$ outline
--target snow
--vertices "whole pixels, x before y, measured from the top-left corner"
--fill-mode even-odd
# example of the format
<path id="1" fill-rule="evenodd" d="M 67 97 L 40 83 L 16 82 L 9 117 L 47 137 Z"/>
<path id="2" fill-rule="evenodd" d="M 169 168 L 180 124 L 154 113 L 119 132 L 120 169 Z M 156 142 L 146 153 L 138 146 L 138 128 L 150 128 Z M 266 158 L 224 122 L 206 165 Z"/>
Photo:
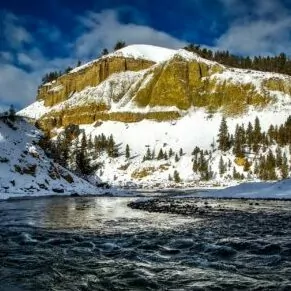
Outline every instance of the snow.
<path id="1" fill-rule="evenodd" d="M 112 57 L 124 57 L 136 59 L 142 59 L 158 63 L 158 62 L 162 62 L 167 60 L 173 56 L 177 51 L 175 50 L 161 47 L 150 45 L 138 44 L 140 45 L 131 45 L 127 46 L 108 55 L 103 57 L 103 58 Z"/>
<path id="2" fill-rule="evenodd" d="M 102 191 L 86 181 L 76 176 L 72 173 L 58 165 L 48 158 L 43 151 L 37 144 L 42 134 L 36 128 L 29 124 L 23 119 L 18 118 L 14 125 L 18 128 L 14 130 L 8 126 L 0 118 L 0 199 L 7 199 L 11 197 L 33 196 L 56 195 L 55 189 L 64 191 L 63 194 L 68 195 L 73 193 L 84 194 L 101 194 Z M 35 166 L 35 174 L 21 173 L 16 170 L 16 166 L 22 169 Z M 49 173 L 51 169 L 60 174 L 60 178 L 53 178 Z M 69 175 L 74 179 L 73 183 L 69 183 L 64 177 Z"/>
<path id="3" fill-rule="evenodd" d="M 291 111 L 291 102 L 290 95 L 277 91 L 271 91 L 264 88 L 264 81 L 276 78 L 287 82 L 291 82 L 290 76 L 272 73 L 230 68 L 202 58 L 197 54 L 183 50 L 174 50 L 148 45 L 131 45 L 103 57 L 101 59 L 116 57 L 122 57 L 147 60 L 156 63 L 151 68 L 136 72 L 127 71 L 113 74 L 96 87 L 88 87 L 81 91 L 73 93 L 67 100 L 51 107 L 45 107 L 43 101 L 38 101 L 17 113 L 31 118 L 39 119 L 48 112 L 59 111 L 81 106 L 93 104 L 105 104 L 110 108 L 108 112 L 124 112 L 141 113 L 175 111 L 180 113 L 182 117 L 177 120 L 161 122 L 150 120 L 145 120 L 133 123 L 127 123 L 108 121 L 79 126 L 85 130 L 87 136 L 95 136 L 103 133 L 108 137 L 111 133 L 119 147 L 122 156 L 114 159 L 110 158 L 105 154 L 101 155 L 100 160 L 105 166 L 97 173 L 102 180 L 110 183 L 117 187 L 129 185 L 151 188 L 172 187 L 173 183 L 168 180 L 169 175 L 173 176 L 173 172 L 177 169 L 183 181 L 179 186 L 184 187 L 195 187 L 233 186 L 238 183 L 226 177 L 232 174 L 232 167 L 236 167 L 237 172 L 243 173 L 242 167 L 236 166 L 232 152 L 223 153 L 217 150 L 213 153 L 210 162 L 215 175 L 214 179 L 208 183 L 197 183 L 199 177 L 192 171 L 193 157 L 191 153 L 196 145 L 205 150 L 210 150 L 212 142 L 216 143 L 217 135 L 222 116 L 220 112 L 210 114 L 206 110 L 193 107 L 188 110 L 182 111 L 173 106 L 138 107 L 134 100 L 137 88 L 142 89 L 151 81 L 155 66 L 163 65 L 175 57 L 180 57 L 188 61 L 194 60 L 205 63 L 209 66 L 218 65 L 222 67 L 223 71 L 210 76 L 218 82 L 230 82 L 236 84 L 253 84 L 257 92 L 267 91 L 275 102 L 261 110 L 251 106 L 240 116 L 226 118 L 230 134 L 234 133 L 236 125 L 245 124 L 245 129 L 249 122 L 253 123 L 256 117 L 259 117 L 263 132 L 269 129 L 270 124 L 279 125 L 285 122 Z M 173 157 L 167 160 L 142 161 L 148 147 L 157 154 L 161 148 L 168 152 L 171 147 L 177 154 L 182 147 L 185 154 L 176 162 Z M 238 191 L 236 195 L 246 195 L 245 189 L 260 191 L 260 187 L 265 191 L 275 191 L 278 184 L 274 184 L 271 189 L 271 184 L 245 184 L 236 188 L 232 188 L 228 191 Z M 219 160 L 222 155 L 224 162 L 231 162 L 231 167 L 223 178 L 219 174 Z M 133 178 L 132 173 L 148 169 L 153 172 L 141 179 Z M 71 73 L 81 70 L 101 60 L 97 59 L 74 69 Z M 131 158 L 127 160 L 124 155 L 126 144 L 130 144 Z M 63 90 L 55 81 L 49 91 Z M 290 155 L 287 147 L 284 151 L 290 160 Z M 220 192 L 224 195 L 233 195 L 229 192 Z M 286 183 L 282 186 L 285 190 L 289 187 Z M 57 129 L 58 133 L 63 129 Z M 127 170 L 121 170 L 126 166 Z"/>
<path id="4" fill-rule="evenodd" d="M 137 59 L 141 59 L 150 61 L 158 63 L 161 62 L 165 61 L 173 56 L 176 52 L 176 50 L 155 46 L 149 45 L 145 45 L 142 44 L 138 45 L 132 45 L 126 46 L 126 47 L 104 56 L 99 59 L 97 59 L 77 67 L 70 71 L 70 73 L 75 73 L 86 68 L 103 59 L 105 59 L 115 57 L 123 57 Z"/>
<path id="5" fill-rule="evenodd" d="M 287 199 L 291 199 L 291 179 L 287 179 L 276 182 L 272 182 L 243 183 L 239 185 L 219 190 L 210 190 L 206 192 L 198 195 L 205 197 L 228 198 L 266 198 Z"/>
<path id="6" fill-rule="evenodd" d="M 209 65 L 217 64 L 216 62 L 210 61 L 201 57 L 197 54 L 183 49 L 175 50 L 157 46 L 141 44 L 137 44 L 133 45 L 130 45 L 104 56 L 100 58 L 89 62 L 73 69 L 69 73 L 75 73 L 86 68 L 91 66 L 95 63 L 101 60 L 109 58 L 120 57 L 145 60 L 150 61 L 156 63 L 161 63 L 169 60 L 177 56 L 181 57 L 187 60 L 196 60 L 205 63 Z"/>
<path id="7" fill-rule="evenodd" d="M 18 112 L 17 111 L 17 115 L 21 116 L 35 119 L 39 119 L 41 117 L 45 114 L 51 111 L 51 108 L 44 105 L 44 101 L 37 101 L 35 102 L 23 109 Z"/>

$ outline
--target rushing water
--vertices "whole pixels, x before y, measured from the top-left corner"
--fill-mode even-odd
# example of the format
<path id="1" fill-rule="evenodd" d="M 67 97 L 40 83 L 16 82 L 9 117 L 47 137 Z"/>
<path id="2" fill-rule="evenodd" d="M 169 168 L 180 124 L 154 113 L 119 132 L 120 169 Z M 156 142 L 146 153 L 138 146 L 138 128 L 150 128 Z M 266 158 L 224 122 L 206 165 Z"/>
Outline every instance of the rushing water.
<path id="1" fill-rule="evenodd" d="M 239 211 L 198 217 L 163 213 L 153 213 L 128 208 L 127 204 L 134 199 L 124 198 L 80 198 L 65 197 L 44 199 L 0 202 L 0 290 L 26 291 L 31 290 L 180 290 L 291 290 L 291 202 L 266 202 L 265 206 L 251 211 L 246 206 Z M 225 205 L 230 207 L 235 201 L 224 201 Z"/>

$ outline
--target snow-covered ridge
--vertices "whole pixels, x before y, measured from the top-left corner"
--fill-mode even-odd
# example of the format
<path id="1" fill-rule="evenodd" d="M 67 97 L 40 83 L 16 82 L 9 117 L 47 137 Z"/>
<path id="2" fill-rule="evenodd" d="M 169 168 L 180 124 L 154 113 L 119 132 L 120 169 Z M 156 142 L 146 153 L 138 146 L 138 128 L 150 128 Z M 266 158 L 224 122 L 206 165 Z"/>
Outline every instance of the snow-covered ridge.
<path id="1" fill-rule="evenodd" d="M 70 71 L 70 73 L 75 73 L 88 67 L 92 65 L 100 60 L 115 57 L 121 57 L 137 59 L 141 59 L 154 62 L 156 63 L 165 61 L 173 56 L 177 51 L 172 49 L 165 48 L 151 45 L 130 45 L 121 49 L 109 54 L 104 56 L 99 59 L 94 60 L 78 67 Z"/>
<path id="2" fill-rule="evenodd" d="M 195 53 L 182 49 L 177 50 L 161 47 L 151 45 L 139 44 L 134 45 L 130 45 L 97 59 L 75 68 L 69 72 L 71 73 L 75 73 L 86 68 L 103 59 L 111 58 L 116 57 L 120 57 L 150 61 L 155 63 L 159 63 L 167 61 L 171 59 L 176 56 L 179 56 L 185 59 L 190 60 L 195 60 L 209 64 L 217 64 L 216 62 L 210 61 L 201 57 Z"/>
<path id="3" fill-rule="evenodd" d="M 75 193 L 82 194 L 96 194 L 101 193 L 101 190 L 55 163 L 51 159 L 47 157 L 43 150 L 38 145 L 38 141 L 42 135 L 41 132 L 21 118 L 17 117 L 16 121 L 12 123 L 6 123 L 5 119 L 0 119 L 0 199 L 6 199 L 10 197 L 31 196 L 37 196 L 50 195 L 59 193 L 68 194 Z"/>

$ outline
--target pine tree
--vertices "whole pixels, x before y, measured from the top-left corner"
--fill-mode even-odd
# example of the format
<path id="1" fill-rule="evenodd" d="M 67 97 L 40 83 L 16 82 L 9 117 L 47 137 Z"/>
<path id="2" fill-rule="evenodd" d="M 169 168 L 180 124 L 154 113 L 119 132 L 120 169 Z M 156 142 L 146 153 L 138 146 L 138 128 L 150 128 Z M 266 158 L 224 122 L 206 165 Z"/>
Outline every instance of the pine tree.
<path id="1" fill-rule="evenodd" d="M 168 180 L 170 181 L 174 180 L 173 179 L 171 175 L 169 173 Z"/>
<path id="2" fill-rule="evenodd" d="M 90 174 L 92 170 L 90 166 L 90 162 L 89 158 L 87 154 L 87 142 L 86 137 L 84 132 L 82 135 L 81 142 L 81 144 L 76 154 L 76 165 L 77 171 L 81 174 L 85 175 L 89 175 Z"/>
<path id="3" fill-rule="evenodd" d="M 244 156 L 243 150 L 244 138 L 243 136 L 244 134 L 242 127 L 241 127 L 237 125 L 236 127 L 234 141 L 233 153 L 234 153 L 236 157 L 243 158 Z"/>
<path id="4" fill-rule="evenodd" d="M 243 170 L 245 171 L 249 171 L 251 166 L 250 162 L 249 162 L 247 158 L 245 161 Z"/>
<path id="5" fill-rule="evenodd" d="M 253 127 L 250 121 L 248 124 L 248 126 L 246 132 L 246 142 L 249 148 L 251 148 L 251 146 L 253 142 Z"/>
<path id="6" fill-rule="evenodd" d="M 223 117 L 220 125 L 218 137 L 218 146 L 219 150 L 223 151 L 227 151 L 229 148 L 229 136 L 228 129 L 226 121 L 227 120 Z"/>
<path id="7" fill-rule="evenodd" d="M 175 156 L 175 162 L 179 162 L 180 159 L 179 158 L 177 154 Z"/>
<path id="8" fill-rule="evenodd" d="M 151 160 L 152 158 L 152 156 L 150 148 L 148 147 L 146 152 L 145 159 L 146 160 Z"/>
<path id="9" fill-rule="evenodd" d="M 256 117 L 255 122 L 253 134 L 253 149 L 255 153 L 258 153 L 260 146 L 261 145 L 259 145 L 262 139 L 262 136 L 260 122 L 258 117 Z"/>
<path id="10" fill-rule="evenodd" d="M 226 171 L 224 162 L 222 157 L 221 155 L 219 162 L 219 171 L 220 175 L 223 175 Z"/>
<path id="11" fill-rule="evenodd" d="M 164 153 L 164 160 L 168 160 L 168 155 L 166 151 Z"/>
<path id="12" fill-rule="evenodd" d="M 282 151 L 280 147 L 277 147 L 276 152 L 276 165 L 277 167 L 281 167 L 283 162 L 283 158 Z"/>
<path id="13" fill-rule="evenodd" d="M 129 159 L 130 157 L 130 149 L 128 143 L 126 146 L 126 158 Z"/>
<path id="14" fill-rule="evenodd" d="M 164 154 L 162 149 L 161 148 L 158 154 L 157 159 L 160 160 L 164 158 Z"/>
<path id="15" fill-rule="evenodd" d="M 170 159 L 173 155 L 174 154 L 172 148 L 171 149 L 170 147 L 169 154 Z"/>
<path id="16" fill-rule="evenodd" d="M 108 55 L 109 53 L 109 52 L 107 48 L 104 48 L 101 53 L 102 56 Z"/>
<path id="17" fill-rule="evenodd" d="M 184 149 L 180 148 L 179 153 L 180 156 L 183 156 L 183 150 Z"/>
<path id="18" fill-rule="evenodd" d="M 173 175 L 174 179 L 174 180 L 176 183 L 180 183 L 181 181 L 180 175 L 179 174 L 177 170 L 175 170 Z"/>
<path id="19" fill-rule="evenodd" d="M 280 166 L 280 170 L 282 179 L 286 179 L 287 178 L 289 174 L 289 170 L 287 157 L 285 153 L 284 153 L 282 161 L 282 165 Z"/>
<path id="20" fill-rule="evenodd" d="M 126 45 L 127 44 L 123 41 L 119 40 L 119 42 L 118 40 L 114 47 L 114 51 L 124 48 Z"/>
<path id="21" fill-rule="evenodd" d="M 118 157 L 119 153 L 118 154 L 118 149 L 116 145 L 112 134 L 111 134 L 108 141 L 107 146 L 107 152 L 108 156 L 113 158 Z"/>

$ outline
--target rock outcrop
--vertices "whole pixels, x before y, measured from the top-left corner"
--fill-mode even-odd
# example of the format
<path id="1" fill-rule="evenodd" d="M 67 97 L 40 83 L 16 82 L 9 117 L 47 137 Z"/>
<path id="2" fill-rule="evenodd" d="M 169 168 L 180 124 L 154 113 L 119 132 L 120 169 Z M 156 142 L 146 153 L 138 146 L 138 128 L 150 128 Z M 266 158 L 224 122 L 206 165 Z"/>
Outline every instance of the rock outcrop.
<path id="1" fill-rule="evenodd" d="M 94 87 L 98 85 L 112 74 L 127 71 L 139 71 L 148 68 L 155 63 L 145 60 L 139 60 L 117 57 L 115 58 L 105 58 L 98 61 L 94 62 L 90 66 L 86 66 L 82 69 L 61 76 L 53 82 L 47 83 L 40 87 L 38 91 L 37 100 L 44 100 L 45 106 L 53 106 L 68 99 L 73 93 L 81 91 L 87 87 Z"/>
<path id="2" fill-rule="evenodd" d="M 290 95 L 291 91 L 290 82 L 291 78 L 283 75 L 246 70 L 234 69 L 204 59 L 194 54 L 181 50 L 173 53 L 169 58 L 159 62 L 120 54 L 105 57 L 84 65 L 50 83 L 44 84 L 39 88 L 37 100 L 43 101 L 46 111 L 37 121 L 39 126 L 44 130 L 49 131 L 54 128 L 71 124 L 86 124 L 101 120 L 110 120 L 126 122 L 135 122 L 145 119 L 153 119 L 157 121 L 171 120 L 176 119 L 185 114 L 192 108 L 204 108 L 211 113 L 219 110 L 228 115 L 242 115 L 251 106 L 262 108 L 276 101 L 277 92 Z"/>

